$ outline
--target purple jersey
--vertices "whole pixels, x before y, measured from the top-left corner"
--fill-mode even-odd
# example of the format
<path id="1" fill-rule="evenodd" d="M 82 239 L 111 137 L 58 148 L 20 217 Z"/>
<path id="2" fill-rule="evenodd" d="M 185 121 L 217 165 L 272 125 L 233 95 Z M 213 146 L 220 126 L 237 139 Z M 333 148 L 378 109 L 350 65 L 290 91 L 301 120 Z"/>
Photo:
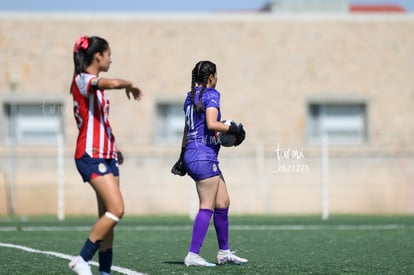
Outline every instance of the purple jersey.
<path id="1" fill-rule="evenodd" d="M 218 116 L 217 120 L 220 121 L 221 117 L 220 106 L 220 94 L 216 89 L 206 88 L 203 93 L 202 100 L 202 112 L 198 113 L 196 110 L 196 106 L 198 104 L 201 87 L 196 87 L 196 93 L 194 99 L 195 106 L 191 99 L 191 90 L 187 95 L 184 105 L 185 118 L 188 129 L 186 151 L 191 151 L 195 153 L 186 155 L 186 162 L 190 162 L 200 160 L 217 160 L 217 155 L 221 146 L 218 142 L 214 131 L 208 130 L 206 122 L 206 109 L 212 107 L 218 108 Z"/>

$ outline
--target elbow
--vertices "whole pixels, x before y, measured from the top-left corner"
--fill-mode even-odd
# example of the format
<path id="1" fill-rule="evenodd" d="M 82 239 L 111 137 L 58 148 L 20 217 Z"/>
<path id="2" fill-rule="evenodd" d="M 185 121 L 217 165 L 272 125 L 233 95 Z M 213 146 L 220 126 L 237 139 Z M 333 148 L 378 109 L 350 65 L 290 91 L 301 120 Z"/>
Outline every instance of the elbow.
<path id="1" fill-rule="evenodd" d="M 213 124 L 207 123 L 207 129 L 211 131 L 215 131 L 216 130 Z"/>
<path id="2" fill-rule="evenodd" d="M 214 132 L 219 131 L 221 131 L 220 127 L 218 126 L 221 126 L 217 123 L 207 123 L 207 129 Z"/>

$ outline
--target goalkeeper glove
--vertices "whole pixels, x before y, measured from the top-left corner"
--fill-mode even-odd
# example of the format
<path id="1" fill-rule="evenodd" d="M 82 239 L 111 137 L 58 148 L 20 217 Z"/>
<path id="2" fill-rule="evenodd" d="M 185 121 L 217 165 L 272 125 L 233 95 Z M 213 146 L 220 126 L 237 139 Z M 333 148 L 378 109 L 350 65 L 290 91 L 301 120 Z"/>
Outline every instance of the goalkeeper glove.
<path id="1" fill-rule="evenodd" d="M 227 132 L 227 133 L 232 134 L 234 134 L 236 138 L 236 142 L 235 142 L 234 146 L 237 146 L 241 144 L 244 140 L 246 136 L 246 133 L 242 124 L 240 122 L 238 125 L 234 122 L 232 121 Z"/>
<path id="2" fill-rule="evenodd" d="M 184 159 L 184 154 L 185 148 L 182 148 L 179 159 L 178 160 L 173 166 L 171 170 L 171 173 L 175 175 L 183 176 L 186 175 L 186 168 L 185 170 L 184 162 L 183 157 Z"/>

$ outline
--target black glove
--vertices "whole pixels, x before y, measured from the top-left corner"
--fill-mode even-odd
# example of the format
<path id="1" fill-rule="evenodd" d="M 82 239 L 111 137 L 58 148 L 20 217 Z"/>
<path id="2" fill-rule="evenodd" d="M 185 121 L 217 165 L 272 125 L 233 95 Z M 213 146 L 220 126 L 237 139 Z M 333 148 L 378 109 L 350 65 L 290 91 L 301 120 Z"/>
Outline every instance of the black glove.
<path id="1" fill-rule="evenodd" d="M 244 140 L 246 136 L 246 131 L 245 131 L 243 126 L 240 122 L 240 130 L 239 134 L 236 135 L 236 141 L 234 146 L 237 146 L 241 144 Z"/>
<path id="2" fill-rule="evenodd" d="M 242 126 L 241 124 L 237 124 L 233 121 L 232 120 L 229 126 L 229 128 L 227 132 L 228 134 L 232 134 L 237 135 L 239 134 L 241 130 L 240 126 Z"/>
<path id="3" fill-rule="evenodd" d="M 178 160 L 173 166 L 171 170 L 171 173 L 175 175 L 184 176 L 186 175 L 186 170 L 184 164 L 184 159 L 183 161 L 184 155 L 184 148 L 182 148 L 182 150 L 180 154 L 180 156 Z"/>
<path id="4" fill-rule="evenodd" d="M 234 145 L 235 146 L 237 146 L 241 144 L 244 140 L 246 136 L 246 133 L 242 124 L 240 122 L 238 125 L 234 122 L 232 121 L 227 132 L 227 133 L 232 134 L 234 134 L 236 137 L 236 141 Z"/>

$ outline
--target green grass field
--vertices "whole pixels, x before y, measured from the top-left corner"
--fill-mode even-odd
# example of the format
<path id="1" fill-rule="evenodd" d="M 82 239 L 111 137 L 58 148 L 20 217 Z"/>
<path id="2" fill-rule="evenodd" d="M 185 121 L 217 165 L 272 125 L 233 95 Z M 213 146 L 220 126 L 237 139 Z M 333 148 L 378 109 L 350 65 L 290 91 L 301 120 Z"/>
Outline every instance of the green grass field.
<path id="1" fill-rule="evenodd" d="M 414 216 L 333 216 L 327 221 L 323 221 L 317 216 L 230 216 L 230 245 L 232 250 L 236 250 L 238 255 L 249 259 L 249 263 L 243 266 L 225 265 L 212 268 L 187 267 L 182 264 L 190 242 L 192 222 L 185 216 L 158 217 L 125 217 L 117 227 L 114 251 L 114 266 L 119 267 L 121 272 L 115 271 L 111 274 L 130 274 L 134 271 L 149 274 L 414 274 Z M 54 217 L 32 217 L 25 220 L 0 218 L 0 274 L 73 274 L 67 267 L 68 260 L 61 257 L 77 255 L 95 219 L 90 217 L 69 217 L 63 222 L 58 222 Z M 211 224 L 201 255 L 209 261 L 215 262 L 217 250 L 214 228 Z M 35 250 L 26 252 L 21 246 Z M 97 275 L 97 267 L 93 265 L 92 270 Z"/>

